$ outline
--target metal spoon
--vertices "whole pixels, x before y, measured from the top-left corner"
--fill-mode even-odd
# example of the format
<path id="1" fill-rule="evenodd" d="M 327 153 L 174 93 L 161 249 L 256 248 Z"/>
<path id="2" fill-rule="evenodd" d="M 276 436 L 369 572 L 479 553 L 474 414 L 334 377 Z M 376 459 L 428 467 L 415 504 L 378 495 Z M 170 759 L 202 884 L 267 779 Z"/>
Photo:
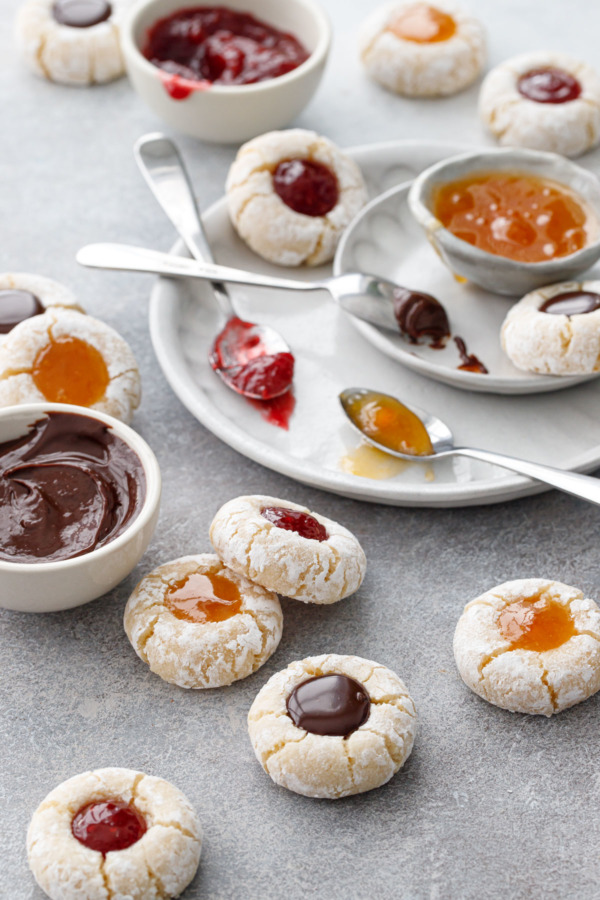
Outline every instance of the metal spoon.
<path id="1" fill-rule="evenodd" d="M 268 400 L 285 393 L 290 387 L 293 360 L 288 358 L 286 368 L 289 378 L 264 384 L 259 393 L 252 385 L 252 379 L 240 379 L 240 368 L 251 363 L 253 371 L 270 362 L 270 358 L 282 353 L 291 354 L 289 346 L 273 328 L 244 321 L 237 316 L 232 300 L 223 284 L 215 280 L 212 287 L 220 308 L 226 319 L 225 327 L 216 335 L 209 359 L 212 368 L 230 388 L 252 399 Z M 214 263 L 211 249 L 206 236 L 189 177 L 179 150 L 173 141 L 161 133 L 153 133 L 141 137 L 134 146 L 134 153 L 138 166 L 150 189 L 194 258 L 202 262 Z"/>
<path id="2" fill-rule="evenodd" d="M 456 455 L 464 456 L 490 463 L 526 476 L 600 506 L 600 479 L 585 475 L 566 471 L 546 465 L 523 460 L 495 452 L 467 447 L 455 447 L 452 433 L 442 420 L 424 410 L 412 405 L 402 404 L 419 417 L 427 432 L 433 448 L 433 453 L 426 455 L 410 455 L 390 448 L 364 433 L 354 420 L 349 411 L 352 401 L 357 395 L 378 394 L 382 396 L 390 396 L 362 388 L 352 388 L 342 391 L 339 395 L 340 402 L 351 424 L 362 437 L 378 449 L 395 457 L 412 462 L 428 462 Z"/>
<path id="3" fill-rule="evenodd" d="M 320 281 L 302 281 L 274 277 L 233 268 L 204 263 L 129 245 L 114 243 L 102 243 L 86 245 L 78 251 L 76 258 L 80 264 L 91 267 L 152 273 L 172 277 L 186 277 L 295 291 L 326 290 L 342 308 L 352 315 L 398 334 L 399 328 L 393 312 L 393 292 L 399 287 L 394 283 L 375 276 L 358 273 L 349 273 L 324 279 Z"/>

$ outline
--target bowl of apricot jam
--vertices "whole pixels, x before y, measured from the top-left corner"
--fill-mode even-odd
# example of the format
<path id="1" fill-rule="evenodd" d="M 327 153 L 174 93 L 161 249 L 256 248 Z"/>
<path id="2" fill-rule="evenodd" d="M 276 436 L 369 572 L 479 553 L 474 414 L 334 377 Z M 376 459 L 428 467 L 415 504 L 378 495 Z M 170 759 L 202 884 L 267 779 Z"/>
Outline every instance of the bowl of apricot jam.
<path id="1" fill-rule="evenodd" d="M 184 0 L 140 0 L 127 13 L 121 30 L 123 52 L 128 75 L 136 91 L 154 112 L 174 129 L 202 140 L 213 142 L 238 143 L 288 124 L 304 109 L 317 88 L 325 67 L 331 40 L 331 29 L 327 18 L 316 0 L 230 0 L 227 6 L 192 5 Z"/>
<path id="2" fill-rule="evenodd" d="M 455 275 L 479 285 L 494 293 L 519 296 L 545 285 L 574 278 L 594 264 L 600 257 L 600 182 L 592 173 L 556 154 L 520 149 L 502 149 L 473 152 L 450 158 L 427 169 L 413 182 L 408 199 L 411 211 L 439 256 Z"/>
<path id="3" fill-rule="evenodd" d="M 133 429 L 110 416 L 78 406 L 59 403 L 35 403 L 0 409 L 0 607 L 23 612 L 54 612 L 87 603 L 112 589 L 131 572 L 149 545 L 159 515 L 161 479 L 158 463 L 151 449 Z"/>

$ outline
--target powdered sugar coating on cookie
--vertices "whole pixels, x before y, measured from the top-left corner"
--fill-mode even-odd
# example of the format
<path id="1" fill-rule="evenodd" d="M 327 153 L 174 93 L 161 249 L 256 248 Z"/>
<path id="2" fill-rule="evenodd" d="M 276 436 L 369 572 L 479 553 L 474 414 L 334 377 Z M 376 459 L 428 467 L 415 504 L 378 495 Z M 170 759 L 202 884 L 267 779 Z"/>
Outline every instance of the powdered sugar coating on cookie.
<path id="1" fill-rule="evenodd" d="M 230 169 L 226 184 L 226 191 L 231 221 L 242 239 L 258 254 L 268 260 L 283 266 L 319 265 L 332 259 L 342 232 L 367 200 L 367 192 L 359 167 L 329 140 L 313 132 L 300 129 L 266 133 L 248 142 L 241 147 Z M 338 187 L 338 200 L 334 207 L 323 216 L 306 215 L 296 212 L 284 203 L 273 187 L 273 175 L 279 164 L 292 159 L 302 159 L 322 164 L 330 170 L 336 178 Z"/>
<path id="2" fill-rule="evenodd" d="M 598 143 L 600 136 L 600 78 L 594 69 L 586 63 L 562 53 L 537 52 L 523 54 L 507 60 L 490 71 L 482 84 L 479 99 L 479 112 L 484 123 L 501 144 L 554 152 L 571 157 L 578 156 Z M 554 103 L 537 102 L 522 95 L 518 89 L 519 78 L 529 72 L 548 68 L 559 69 L 574 77 L 582 87 L 580 96 L 568 102 Z"/>
<path id="3" fill-rule="evenodd" d="M 258 495 L 236 497 L 228 502 L 216 513 L 210 528 L 210 540 L 218 555 L 228 567 L 270 590 L 282 595 L 309 603 L 330 604 L 350 595 L 360 587 L 366 571 L 366 559 L 363 549 L 352 533 L 334 521 L 287 500 Z M 327 530 L 328 538 L 322 541 L 308 539 L 272 524 L 261 513 L 261 509 L 269 507 L 289 509 L 310 515 Z"/>
<path id="4" fill-rule="evenodd" d="M 270 678 L 254 700 L 248 715 L 249 734 L 255 754 L 263 768 L 277 784 L 304 796 L 334 799 L 370 790 L 383 785 L 402 767 L 411 752 L 416 731 L 416 714 L 414 704 L 402 680 L 388 668 L 360 657 L 330 654 L 296 661 Z M 310 678 L 333 674 L 345 675 L 362 685 L 370 698 L 369 716 L 361 726 L 346 737 L 310 733 L 295 725 L 287 710 L 287 699 L 296 687 Z"/>
<path id="5" fill-rule="evenodd" d="M 283 617 L 277 596 L 225 567 L 215 554 L 198 554 L 177 559 L 158 567 L 142 579 L 129 599 L 124 614 L 125 631 L 138 656 L 149 665 L 151 670 L 165 680 L 185 688 L 213 688 L 223 686 L 248 676 L 261 667 L 278 647 L 282 633 Z M 175 617 L 164 601 L 170 588 L 194 573 L 208 572 L 226 577 L 237 586 L 242 600 L 240 612 L 223 621 L 202 623 L 188 621 Z"/>
<path id="6" fill-rule="evenodd" d="M 572 315 L 552 314 L 541 311 L 542 305 L 553 298 L 565 293 L 580 292 L 600 293 L 600 281 L 562 283 L 539 289 L 528 294 L 510 309 L 501 327 L 501 342 L 503 350 L 517 368 L 534 373 L 560 375 L 589 374 L 600 370 L 600 309 L 585 313 Z"/>
<path id="7" fill-rule="evenodd" d="M 600 610 L 593 600 L 585 598 L 580 590 L 558 582 L 540 578 L 511 581 L 495 587 L 468 603 L 457 625 L 454 638 L 454 655 L 461 679 L 478 695 L 489 702 L 511 711 L 550 716 L 590 697 L 600 689 Z M 576 633 L 562 644 L 551 649 L 540 651 L 513 648 L 500 629 L 499 617 L 507 607 L 521 600 L 537 596 L 561 605 L 570 613 Z"/>
<path id="8" fill-rule="evenodd" d="M 124 8 L 123 0 L 111 0 L 111 13 L 107 19 L 89 27 L 72 27 L 59 23 L 53 15 L 54 0 L 25 0 L 18 12 L 16 22 L 16 39 L 21 55 L 28 66 L 34 73 L 51 81 L 69 85 L 84 86 L 96 83 L 105 83 L 123 75 L 125 70 L 119 39 L 118 24 Z"/>
<path id="9" fill-rule="evenodd" d="M 47 795 L 33 815 L 27 834 L 27 848 L 29 864 L 37 883 L 52 900 L 161 900 L 179 895 L 195 876 L 201 854 L 202 831 L 196 814 L 186 797 L 172 783 L 134 770 L 119 768 L 106 768 L 80 774 L 62 783 Z M 147 830 L 138 841 L 125 849 L 103 854 L 86 846 L 74 837 L 71 826 L 74 817 L 80 809 L 90 803 L 104 800 L 119 800 L 134 807 L 145 819 Z"/>
<path id="10" fill-rule="evenodd" d="M 28 292 L 36 298 L 44 309 L 54 306 L 72 308 L 84 313 L 84 311 L 77 302 L 75 295 L 68 288 L 56 281 L 37 275 L 26 273 L 9 273 L 0 273 L 0 291 L 11 291 L 11 290 Z M 0 345 L 6 340 L 6 334 L 0 333 Z"/>
<path id="11" fill-rule="evenodd" d="M 415 3 L 415 0 L 396 0 L 373 11 L 360 28 L 360 56 L 369 76 L 391 91 L 407 96 L 437 96 L 453 94 L 465 88 L 477 78 L 483 67 L 486 55 L 485 32 L 480 22 L 461 5 L 451 0 L 437 0 L 430 4 Z M 404 11 L 429 6 L 451 17 L 455 24 L 454 34 L 446 40 L 431 42 L 420 42 L 404 39 L 392 27 Z"/>
<path id="12" fill-rule="evenodd" d="M 106 413 L 128 423 L 139 404 L 141 396 L 141 382 L 136 360 L 130 347 L 116 331 L 101 321 L 74 310 L 52 307 L 43 314 L 27 319 L 15 326 L 0 347 L 0 407 L 18 404 L 41 402 L 48 399 L 35 384 L 32 372 L 38 354 L 53 342 L 65 337 L 76 338 L 90 345 L 100 353 L 107 370 L 109 381 L 103 396 L 89 407 Z"/>

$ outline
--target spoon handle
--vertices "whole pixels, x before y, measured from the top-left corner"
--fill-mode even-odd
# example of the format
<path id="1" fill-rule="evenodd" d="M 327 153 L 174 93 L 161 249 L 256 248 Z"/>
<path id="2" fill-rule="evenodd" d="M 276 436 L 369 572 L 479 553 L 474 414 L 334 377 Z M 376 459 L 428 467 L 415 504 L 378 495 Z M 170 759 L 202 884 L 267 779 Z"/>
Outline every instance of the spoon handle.
<path id="1" fill-rule="evenodd" d="M 461 455 L 487 462 L 519 473 L 600 506 L 600 479 L 587 475 L 570 472 L 549 466 L 512 457 L 490 451 L 468 448 L 455 448 L 455 452 Z"/>
<path id="2" fill-rule="evenodd" d="M 189 175 L 177 146 L 170 138 L 160 133 L 153 133 L 142 136 L 134 145 L 134 155 L 139 168 L 148 186 L 194 258 L 201 262 L 214 263 L 214 258 L 201 219 Z M 222 310 L 227 318 L 231 318 L 235 313 L 231 299 L 223 283 L 214 281 L 212 286 Z"/>
<path id="3" fill-rule="evenodd" d="M 222 281 L 253 286 L 302 291 L 327 290 L 327 285 L 320 282 L 308 282 L 272 277 L 265 275 L 174 256 L 157 251 L 116 243 L 97 243 L 84 246 L 78 252 L 76 258 L 79 263 L 88 267 L 151 273 L 172 277 L 188 277 L 215 282 Z"/>

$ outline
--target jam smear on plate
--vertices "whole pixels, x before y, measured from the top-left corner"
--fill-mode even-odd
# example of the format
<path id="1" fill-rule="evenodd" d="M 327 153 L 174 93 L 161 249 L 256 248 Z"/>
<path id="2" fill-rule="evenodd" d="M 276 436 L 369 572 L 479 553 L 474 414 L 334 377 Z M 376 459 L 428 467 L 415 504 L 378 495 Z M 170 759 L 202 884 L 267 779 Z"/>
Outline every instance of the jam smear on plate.
<path id="1" fill-rule="evenodd" d="M 76 813 L 72 821 L 71 827 L 74 837 L 83 845 L 104 855 L 111 852 L 125 849 L 137 842 L 147 832 L 147 824 L 142 815 L 131 805 L 119 800 L 108 799 L 87 804 Z"/>
<path id="2" fill-rule="evenodd" d="M 312 160 L 295 158 L 280 163 L 273 174 L 273 186 L 275 191 L 285 204 L 297 213 L 314 217 L 324 216 L 336 206 L 339 196 L 339 189 L 336 176 L 327 166 Z"/>
<path id="3" fill-rule="evenodd" d="M 489 374 L 489 370 L 485 366 L 474 354 L 469 354 L 464 340 L 460 336 L 455 336 L 454 341 L 458 349 L 461 361 L 461 363 L 457 368 L 460 370 L 483 374 Z"/>
<path id="4" fill-rule="evenodd" d="M 520 77 L 517 84 L 518 92 L 527 99 L 540 103 L 560 104 L 576 100 L 580 95 L 582 90 L 581 85 L 575 77 L 560 68 L 552 67 L 533 69 Z"/>
<path id="5" fill-rule="evenodd" d="M 281 529 L 294 532 L 307 539 L 315 540 L 321 542 L 327 540 L 329 536 L 326 528 L 311 515 L 300 511 L 287 508 L 275 507 L 265 507 L 261 509 L 261 514 L 265 519 Z"/>
<path id="6" fill-rule="evenodd" d="M 291 71 L 307 60 L 309 54 L 299 40 L 293 35 L 279 30 L 247 13 L 223 7 L 196 6 L 183 8 L 155 22 L 148 31 L 143 53 L 154 65 L 186 80 L 205 82 L 217 85 L 246 85 L 278 77 Z"/>

